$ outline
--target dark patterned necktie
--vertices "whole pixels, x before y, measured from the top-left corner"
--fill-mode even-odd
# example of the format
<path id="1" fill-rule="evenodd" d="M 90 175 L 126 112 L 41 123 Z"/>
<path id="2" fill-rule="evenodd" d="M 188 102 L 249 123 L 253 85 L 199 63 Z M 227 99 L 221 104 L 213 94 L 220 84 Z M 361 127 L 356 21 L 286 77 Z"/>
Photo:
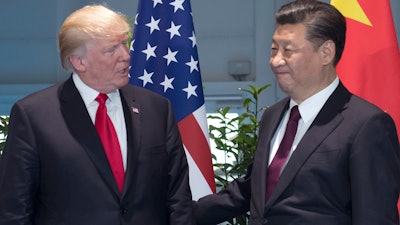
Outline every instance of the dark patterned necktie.
<path id="1" fill-rule="evenodd" d="M 291 111 L 290 115 L 284 135 L 279 147 L 269 167 L 267 172 L 266 193 L 265 199 L 268 200 L 272 193 L 279 179 L 282 168 L 286 161 L 291 149 L 297 131 L 298 121 L 301 117 L 298 108 L 298 106 L 294 106 Z"/>

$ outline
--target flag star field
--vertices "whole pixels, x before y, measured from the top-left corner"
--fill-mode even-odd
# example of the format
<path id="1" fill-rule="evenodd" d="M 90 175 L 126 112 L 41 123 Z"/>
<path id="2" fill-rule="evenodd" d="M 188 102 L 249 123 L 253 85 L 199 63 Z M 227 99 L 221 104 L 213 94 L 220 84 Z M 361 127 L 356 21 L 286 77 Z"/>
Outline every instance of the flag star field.
<path id="1" fill-rule="evenodd" d="M 134 34 L 141 34 L 134 36 L 131 45 L 131 67 L 130 71 L 131 79 L 131 83 L 154 91 L 170 99 L 172 103 L 178 121 L 183 119 L 195 110 L 204 104 L 204 99 L 200 73 L 196 39 L 193 26 L 193 23 L 188 23 L 187 17 L 192 17 L 189 2 L 183 0 L 167 1 L 157 0 L 149 1 L 141 1 L 139 7 L 141 9 L 135 17 L 135 29 Z"/>

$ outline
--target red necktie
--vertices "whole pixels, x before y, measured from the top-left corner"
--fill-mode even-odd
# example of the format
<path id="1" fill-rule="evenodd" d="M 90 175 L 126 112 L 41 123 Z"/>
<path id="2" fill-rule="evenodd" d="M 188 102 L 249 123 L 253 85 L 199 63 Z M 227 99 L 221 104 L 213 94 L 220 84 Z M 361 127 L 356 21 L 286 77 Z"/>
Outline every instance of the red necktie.
<path id="1" fill-rule="evenodd" d="M 284 135 L 276 154 L 273 159 L 268 169 L 267 178 L 267 182 L 266 195 L 265 199 L 268 200 L 272 193 L 279 179 L 282 168 L 286 161 L 291 149 L 297 131 L 298 121 L 301 117 L 298 108 L 298 106 L 294 106 L 291 111 L 290 115 Z"/>
<path id="2" fill-rule="evenodd" d="M 118 187 L 120 192 L 122 193 L 123 186 L 124 182 L 124 177 L 125 177 L 121 151 L 120 146 L 116 132 L 112 122 L 107 113 L 107 109 L 105 103 L 108 98 L 107 94 L 100 93 L 95 99 L 99 104 L 96 114 L 95 121 L 95 126 L 98 133 L 100 137 L 102 143 L 114 176 Z"/>

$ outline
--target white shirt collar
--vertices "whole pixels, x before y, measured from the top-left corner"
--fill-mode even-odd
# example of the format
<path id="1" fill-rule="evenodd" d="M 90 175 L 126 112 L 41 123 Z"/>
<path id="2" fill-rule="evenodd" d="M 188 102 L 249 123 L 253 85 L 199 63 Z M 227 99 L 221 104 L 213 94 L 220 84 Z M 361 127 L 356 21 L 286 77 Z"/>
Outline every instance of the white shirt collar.
<path id="1" fill-rule="evenodd" d="M 76 73 L 73 73 L 72 78 L 86 106 L 95 102 L 95 98 L 98 96 L 99 92 L 90 87 L 84 83 Z M 107 93 L 110 102 L 114 102 L 117 100 L 115 99 L 119 97 L 119 91 L 117 90 L 114 91 L 109 93 Z"/>
<path id="2" fill-rule="evenodd" d="M 340 82 L 337 76 L 334 81 L 328 86 L 319 92 L 310 97 L 304 101 L 298 106 L 301 117 L 305 124 L 310 124 L 315 118 L 327 100 L 334 91 Z M 295 105 L 297 105 L 291 98 L 290 103 L 290 109 Z"/>

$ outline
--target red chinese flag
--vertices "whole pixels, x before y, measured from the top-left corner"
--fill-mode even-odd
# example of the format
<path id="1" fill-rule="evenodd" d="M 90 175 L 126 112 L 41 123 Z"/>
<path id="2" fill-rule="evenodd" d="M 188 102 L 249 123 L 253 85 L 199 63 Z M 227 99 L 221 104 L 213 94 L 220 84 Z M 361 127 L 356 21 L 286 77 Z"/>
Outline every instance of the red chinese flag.
<path id="1" fill-rule="evenodd" d="M 346 17 L 347 27 L 347 33 L 345 49 L 342 58 L 337 67 L 338 75 L 343 83 L 348 88 L 354 93 L 375 104 L 390 114 L 396 123 L 398 135 L 400 138 L 400 55 L 389 0 L 331 0 L 331 4 L 335 6 Z M 400 202 L 399 200 L 398 207 L 400 214 Z"/>

